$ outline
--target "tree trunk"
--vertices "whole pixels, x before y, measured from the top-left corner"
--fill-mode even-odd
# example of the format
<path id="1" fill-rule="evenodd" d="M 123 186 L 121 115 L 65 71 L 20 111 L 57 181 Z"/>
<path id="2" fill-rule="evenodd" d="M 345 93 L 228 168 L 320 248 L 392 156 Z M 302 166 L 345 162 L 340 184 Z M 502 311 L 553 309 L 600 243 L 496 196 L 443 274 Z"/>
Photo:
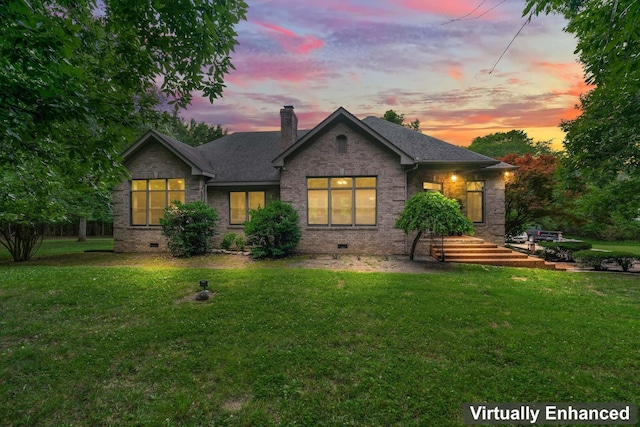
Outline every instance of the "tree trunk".
<path id="1" fill-rule="evenodd" d="M 81 218 L 79 224 L 78 238 L 78 242 L 85 242 L 87 239 L 87 223 L 85 218 Z"/>
<path id="2" fill-rule="evenodd" d="M 413 261 L 414 259 L 414 255 L 417 244 L 420 238 L 423 233 L 423 230 L 419 230 L 418 233 L 413 242 L 410 253 L 410 260 Z"/>

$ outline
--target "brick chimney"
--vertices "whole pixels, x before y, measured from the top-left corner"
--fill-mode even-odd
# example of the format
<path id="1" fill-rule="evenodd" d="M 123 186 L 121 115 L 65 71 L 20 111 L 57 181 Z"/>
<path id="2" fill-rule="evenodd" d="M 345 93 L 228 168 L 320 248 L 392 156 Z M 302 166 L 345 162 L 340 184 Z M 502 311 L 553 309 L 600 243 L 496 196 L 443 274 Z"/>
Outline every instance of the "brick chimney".
<path id="1" fill-rule="evenodd" d="M 293 106 L 285 106 L 280 110 L 281 124 L 281 152 L 283 152 L 297 141 L 297 131 L 298 121 Z"/>

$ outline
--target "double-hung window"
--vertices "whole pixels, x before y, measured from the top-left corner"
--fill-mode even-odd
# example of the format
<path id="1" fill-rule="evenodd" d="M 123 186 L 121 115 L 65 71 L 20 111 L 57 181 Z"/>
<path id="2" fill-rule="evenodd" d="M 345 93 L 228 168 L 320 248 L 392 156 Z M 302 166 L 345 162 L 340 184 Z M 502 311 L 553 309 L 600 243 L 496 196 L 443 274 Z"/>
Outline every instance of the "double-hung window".
<path id="1" fill-rule="evenodd" d="M 318 177 L 316 178 L 307 178 L 308 206 L 307 216 L 309 225 L 354 226 L 369 226 L 376 225 L 377 209 L 377 177 Z"/>
<path id="2" fill-rule="evenodd" d="M 480 223 L 484 222 L 484 195 L 485 185 L 484 181 L 469 181 L 466 183 L 467 199 L 467 216 L 473 223 Z"/>
<path id="3" fill-rule="evenodd" d="M 265 207 L 265 191 L 250 191 L 248 192 L 230 192 L 229 200 L 230 212 L 229 219 L 230 217 L 230 225 L 243 225 L 245 222 L 250 220 L 249 211 L 261 207 Z"/>
<path id="4" fill-rule="evenodd" d="M 160 225 L 160 219 L 164 214 L 164 209 L 175 201 L 185 203 L 185 179 L 137 179 L 131 181 L 131 225 Z"/>

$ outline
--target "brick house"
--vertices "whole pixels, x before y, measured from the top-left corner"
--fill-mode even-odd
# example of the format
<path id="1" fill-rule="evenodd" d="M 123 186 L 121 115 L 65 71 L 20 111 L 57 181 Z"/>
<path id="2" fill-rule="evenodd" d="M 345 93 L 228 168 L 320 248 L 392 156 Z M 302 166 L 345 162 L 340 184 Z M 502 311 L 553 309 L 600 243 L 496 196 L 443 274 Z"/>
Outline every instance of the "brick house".
<path id="1" fill-rule="evenodd" d="M 513 166 L 495 160 L 372 116 L 360 120 L 343 108 L 339 108 L 311 130 L 299 132 L 293 107 L 285 106 L 281 111 L 281 130 L 269 132 L 237 132 L 195 148 L 150 130 L 122 154 L 131 179 L 123 180 L 114 190 L 114 237 L 116 252 L 149 252 L 166 250 L 166 243 L 158 225 L 164 207 L 172 200 L 187 202 L 203 200 L 217 209 L 219 234 L 214 238 L 214 246 L 219 245 L 221 237 L 229 231 L 240 233 L 251 209 L 268 204 L 270 200 L 279 199 L 292 205 L 299 213 L 302 238 L 298 248 L 302 253 L 406 254 L 412 237 L 394 228 L 395 220 L 410 196 L 420 191 L 438 191 L 459 201 L 462 210 L 474 223 L 477 236 L 494 243 L 504 244 L 504 176 Z M 427 239 L 416 253 L 429 253 Z"/>

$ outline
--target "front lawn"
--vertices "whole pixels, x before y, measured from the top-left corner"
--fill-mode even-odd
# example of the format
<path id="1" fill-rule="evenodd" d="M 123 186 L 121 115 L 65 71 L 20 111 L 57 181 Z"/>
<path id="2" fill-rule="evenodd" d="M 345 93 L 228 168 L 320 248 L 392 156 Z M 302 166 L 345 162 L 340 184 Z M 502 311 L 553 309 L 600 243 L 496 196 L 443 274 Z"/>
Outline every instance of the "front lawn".
<path id="1" fill-rule="evenodd" d="M 458 266 L 447 272 L 421 275 L 341 272 L 287 268 L 203 269 L 188 267 L 85 267 L 3 263 L 0 267 L 0 425 L 364 425 L 462 425 L 462 402 L 619 402 L 640 400 L 640 282 L 631 275 L 579 274 L 539 270 Z M 213 297 L 205 302 L 193 301 L 200 279 L 209 279 Z"/>
<path id="2" fill-rule="evenodd" d="M 640 256 L 640 242 L 630 241 L 624 241 L 620 242 L 614 241 L 606 241 L 584 238 L 575 238 L 586 242 L 591 243 L 593 249 L 608 251 L 629 252 Z"/>

